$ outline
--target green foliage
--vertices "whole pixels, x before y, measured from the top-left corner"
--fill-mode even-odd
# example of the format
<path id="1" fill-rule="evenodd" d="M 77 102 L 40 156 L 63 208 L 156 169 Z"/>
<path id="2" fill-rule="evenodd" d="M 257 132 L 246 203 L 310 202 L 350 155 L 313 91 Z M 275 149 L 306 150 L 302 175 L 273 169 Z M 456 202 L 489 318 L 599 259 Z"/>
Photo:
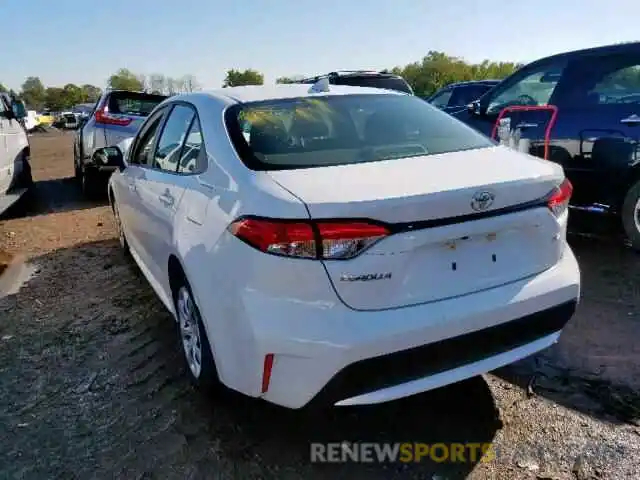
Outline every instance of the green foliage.
<path id="1" fill-rule="evenodd" d="M 431 51 L 419 62 L 415 62 L 402 67 L 393 67 L 392 72 L 405 78 L 412 87 L 417 96 L 428 96 L 449 83 L 471 80 L 490 79 L 502 79 L 509 75 L 523 65 L 511 62 L 493 62 L 486 60 L 478 64 L 470 64 L 459 58 L 446 55 L 444 52 Z"/>
<path id="2" fill-rule="evenodd" d="M 80 87 L 82 92 L 83 99 L 81 103 L 95 103 L 99 98 L 102 92 L 101 88 L 89 84 L 85 84 Z"/>
<path id="3" fill-rule="evenodd" d="M 67 106 L 65 100 L 65 92 L 64 88 L 56 87 L 50 87 L 46 89 L 45 104 L 48 109 L 54 111 L 64 110 Z"/>
<path id="4" fill-rule="evenodd" d="M 86 84 L 82 86 L 78 86 L 74 84 L 68 84 L 63 87 L 47 87 L 44 104 L 50 110 L 54 111 L 67 110 L 80 103 L 94 103 L 99 97 L 102 91 L 97 87 Z"/>
<path id="5" fill-rule="evenodd" d="M 44 106 L 46 98 L 46 90 L 39 77 L 28 77 L 22 85 L 22 98 L 28 107 L 29 108 L 37 110 L 41 110 Z"/>
<path id="6" fill-rule="evenodd" d="M 0 84 L 0 93 L 7 93 L 8 90 L 7 89 L 1 82 Z"/>
<path id="7" fill-rule="evenodd" d="M 279 84 L 289 84 L 294 83 L 295 80 L 293 78 L 289 77 L 279 77 L 276 79 L 276 83 Z"/>
<path id="8" fill-rule="evenodd" d="M 522 65 L 511 62 L 493 62 L 486 60 L 478 64 L 472 64 L 439 51 L 429 51 L 427 55 L 420 61 L 393 68 L 392 72 L 405 78 L 418 96 L 427 96 L 451 82 L 480 79 L 500 79 L 506 77 Z M 102 91 L 98 87 L 87 84 L 81 86 L 69 83 L 63 87 L 45 87 L 38 77 L 28 77 L 22 86 L 21 96 L 30 109 L 41 110 L 46 107 L 52 110 L 62 110 L 67 109 L 78 103 L 94 103 L 99 97 Z M 107 83 L 110 88 L 134 91 L 144 91 L 169 95 L 180 93 L 197 91 L 201 89 L 195 77 L 191 74 L 175 78 L 160 74 L 140 75 L 126 68 L 122 68 L 110 76 Z M 261 72 L 251 69 L 242 70 L 231 69 L 226 72 L 223 86 L 262 85 L 265 77 Z M 624 72 L 624 74 L 612 81 L 612 85 L 623 85 L 640 82 L 640 71 Z M 276 83 L 293 83 L 300 76 L 283 76 L 276 79 Z M 0 92 L 6 92 L 7 88 L 0 83 Z"/>
<path id="9" fill-rule="evenodd" d="M 122 68 L 108 78 L 108 84 L 111 89 L 119 90 L 140 91 L 144 90 L 144 86 L 139 77 L 137 76 L 131 71 L 125 68 Z"/>
<path id="10" fill-rule="evenodd" d="M 248 85 L 262 85 L 264 82 L 264 78 L 263 74 L 255 70 L 249 69 L 242 71 L 234 69 L 227 70 L 227 73 L 224 82 L 223 87 L 230 87 Z"/>

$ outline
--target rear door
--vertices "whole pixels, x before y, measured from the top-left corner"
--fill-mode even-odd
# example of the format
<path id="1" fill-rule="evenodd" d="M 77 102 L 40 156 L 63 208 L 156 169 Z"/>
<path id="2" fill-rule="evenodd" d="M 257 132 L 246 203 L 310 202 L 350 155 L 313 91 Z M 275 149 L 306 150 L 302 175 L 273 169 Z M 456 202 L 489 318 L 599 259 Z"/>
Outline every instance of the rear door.
<path id="1" fill-rule="evenodd" d="M 133 137 L 137 132 L 144 121 L 153 109 L 167 97 L 160 95 L 156 95 L 136 92 L 114 91 L 108 97 L 104 106 L 96 114 L 96 126 L 104 130 L 105 146 L 112 146 L 127 138 Z"/>

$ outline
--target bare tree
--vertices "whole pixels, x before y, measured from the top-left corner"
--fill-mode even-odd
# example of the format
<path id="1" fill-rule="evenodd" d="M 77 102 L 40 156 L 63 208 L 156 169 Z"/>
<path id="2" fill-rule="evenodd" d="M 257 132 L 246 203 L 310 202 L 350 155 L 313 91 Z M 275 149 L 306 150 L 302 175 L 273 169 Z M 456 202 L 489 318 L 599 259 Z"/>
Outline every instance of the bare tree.
<path id="1" fill-rule="evenodd" d="M 165 91 L 165 86 L 166 80 L 164 75 L 156 73 L 152 73 L 154 74 L 149 75 L 149 86 L 152 91 L 164 93 Z"/>
<path id="2" fill-rule="evenodd" d="M 175 78 L 169 77 L 165 77 L 165 93 L 169 95 L 174 95 L 179 92 L 178 91 L 179 84 L 178 83 Z"/>
<path id="3" fill-rule="evenodd" d="M 195 76 L 189 74 L 182 77 L 183 92 L 184 91 L 188 93 L 201 90 L 201 88 L 196 79 Z"/>
<path id="4" fill-rule="evenodd" d="M 138 74 L 136 76 L 138 80 L 139 81 L 143 91 L 147 92 L 150 90 L 149 79 L 145 74 Z"/>

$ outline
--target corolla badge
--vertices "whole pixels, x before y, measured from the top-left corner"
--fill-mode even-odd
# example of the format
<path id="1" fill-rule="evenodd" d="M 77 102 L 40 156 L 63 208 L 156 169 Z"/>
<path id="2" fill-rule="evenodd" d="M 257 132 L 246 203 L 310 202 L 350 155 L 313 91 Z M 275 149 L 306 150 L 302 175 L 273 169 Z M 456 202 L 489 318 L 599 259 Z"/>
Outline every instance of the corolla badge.
<path id="1" fill-rule="evenodd" d="M 379 273 L 373 273 L 357 275 L 347 274 L 343 273 L 340 277 L 340 281 L 354 282 L 355 281 L 369 281 L 390 279 L 392 276 L 392 272 L 381 272 Z"/>
<path id="2" fill-rule="evenodd" d="M 471 207 L 474 211 L 483 211 L 489 208 L 493 204 L 495 197 L 494 193 L 487 191 L 479 191 L 474 194 L 470 203 Z"/>

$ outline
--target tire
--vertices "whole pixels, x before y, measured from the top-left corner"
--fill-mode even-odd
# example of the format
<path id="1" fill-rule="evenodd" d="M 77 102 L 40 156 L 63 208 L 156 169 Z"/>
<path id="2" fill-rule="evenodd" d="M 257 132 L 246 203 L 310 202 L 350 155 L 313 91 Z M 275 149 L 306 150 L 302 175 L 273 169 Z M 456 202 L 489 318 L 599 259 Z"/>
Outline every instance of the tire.
<path id="1" fill-rule="evenodd" d="M 25 155 L 22 160 L 23 164 L 22 170 L 18 179 L 18 184 L 22 187 L 32 189 L 34 184 L 32 174 L 30 163 L 27 156 Z"/>
<path id="2" fill-rule="evenodd" d="M 173 292 L 177 323 L 178 339 L 185 365 L 187 374 L 192 384 L 198 389 L 209 394 L 219 390 L 221 385 L 209 341 L 198 309 L 190 287 L 183 275 L 175 283 Z"/>
<path id="3" fill-rule="evenodd" d="M 622 209 L 622 222 L 624 229 L 632 248 L 640 253 L 640 181 L 638 181 L 630 188 L 625 197 Z"/>
<path id="4" fill-rule="evenodd" d="M 113 200 L 113 212 L 120 245 L 123 252 L 127 258 L 130 254 L 129 245 L 123 228 L 117 204 Z"/>
<path id="5" fill-rule="evenodd" d="M 90 199 L 94 199 L 98 197 L 100 187 L 99 176 L 97 171 L 93 168 L 89 167 L 84 169 L 81 173 L 81 186 L 82 192 L 86 198 Z"/>
<path id="6" fill-rule="evenodd" d="M 81 185 L 82 170 L 79 166 L 79 160 L 76 147 L 74 147 L 74 158 L 73 156 L 74 164 L 74 178 L 76 182 L 80 185 Z"/>

